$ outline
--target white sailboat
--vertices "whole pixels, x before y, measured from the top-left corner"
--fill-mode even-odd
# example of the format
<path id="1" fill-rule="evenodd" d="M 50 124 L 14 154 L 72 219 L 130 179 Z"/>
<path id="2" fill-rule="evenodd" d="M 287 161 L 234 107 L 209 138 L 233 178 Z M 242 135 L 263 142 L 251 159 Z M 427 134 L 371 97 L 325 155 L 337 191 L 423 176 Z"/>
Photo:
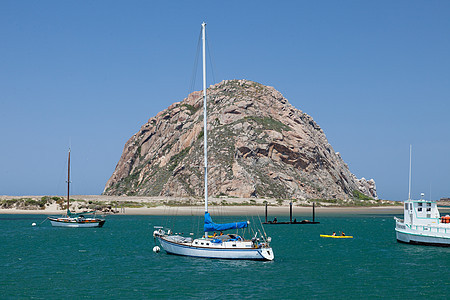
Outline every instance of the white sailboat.
<path id="1" fill-rule="evenodd" d="M 68 169 L 67 192 L 67 210 L 65 215 L 60 217 L 54 216 L 47 217 L 50 221 L 52 226 L 57 227 L 67 227 L 76 228 L 83 227 L 87 228 L 92 227 L 101 227 L 105 224 L 105 219 L 96 218 L 95 216 L 91 216 L 95 213 L 95 211 L 79 213 L 72 213 L 69 208 L 70 206 L 70 150 L 69 148 L 68 161 Z"/>
<path id="2" fill-rule="evenodd" d="M 239 222 L 223 224 L 217 224 L 213 222 L 208 211 L 208 173 L 207 150 L 207 112 L 206 71 L 205 38 L 206 23 L 202 23 L 203 85 L 204 136 L 204 185 L 205 209 L 204 236 L 199 238 L 184 237 L 177 234 L 171 234 L 172 230 L 157 227 L 153 234 L 165 251 L 170 254 L 195 257 L 225 259 L 231 259 L 235 260 L 239 259 L 252 260 L 274 260 L 274 254 L 270 244 L 271 239 L 261 235 L 261 240 L 257 236 L 257 232 L 251 240 L 247 240 L 236 234 L 209 235 L 208 233 L 218 231 L 220 232 L 233 229 L 246 228 L 250 222 Z"/>
<path id="3" fill-rule="evenodd" d="M 404 201 L 404 218 L 400 219 L 395 217 L 396 225 L 395 229 L 397 241 L 400 242 L 412 244 L 430 245 L 439 246 L 450 246 L 450 216 L 443 216 L 441 217 L 435 200 L 424 200 L 423 198 L 424 194 L 422 192 L 420 200 L 411 200 L 411 146 L 410 148 L 410 160 L 409 183 L 409 189 L 408 200 Z"/>

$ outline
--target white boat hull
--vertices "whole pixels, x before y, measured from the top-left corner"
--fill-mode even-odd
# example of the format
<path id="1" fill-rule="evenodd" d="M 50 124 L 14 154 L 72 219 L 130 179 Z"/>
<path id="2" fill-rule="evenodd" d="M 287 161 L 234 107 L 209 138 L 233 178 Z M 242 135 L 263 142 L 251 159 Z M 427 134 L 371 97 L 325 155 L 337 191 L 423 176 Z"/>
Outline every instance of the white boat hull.
<path id="1" fill-rule="evenodd" d="M 193 246 L 192 243 L 178 243 L 170 241 L 158 235 L 158 240 L 165 251 L 170 254 L 186 256 L 206 258 L 227 259 L 256 260 L 273 260 L 274 258 L 272 248 L 267 247 L 255 248 L 232 248 L 215 246 L 211 247 L 205 247 Z"/>
<path id="2" fill-rule="evenodd" d="M 406 225 L 398 219 L 396 221 L 396 229 L 395 227 L 397 241 L 403 243 L 423 245 L 444 246 L 450 246 L 450 226 L 414 226 Z"/>
<path id="3" fill-rule="evenodd" d="M 443 246 L 447 246 L 450 247 L 450 238 L 442 237 L 429 236 L 418 233 L 414 234 L 415 233 L 408 233 L 404 232 L 396 231 L 396 235 L 397 241 L 410 244 L 427 245 Z"/>
<path id="4" fill-rule="evenodd" d="M 105 220 L 88 221 L 82 222 L 73 221 L 61 220 L 50 218 L 49 217 L 50 222 L 53 227 L 57 227 L 78 228 L 89 228 L 102 227 L 105 222 Z"/>

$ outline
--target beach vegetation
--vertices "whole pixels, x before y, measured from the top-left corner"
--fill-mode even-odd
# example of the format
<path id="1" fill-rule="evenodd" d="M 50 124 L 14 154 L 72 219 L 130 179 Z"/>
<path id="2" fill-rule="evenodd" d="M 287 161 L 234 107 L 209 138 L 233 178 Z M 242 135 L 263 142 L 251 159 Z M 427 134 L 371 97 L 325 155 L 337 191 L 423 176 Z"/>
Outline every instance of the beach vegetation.
<path id="1" fill-rule="evenodd" d="M 224 200 L 223 196 L 216 201 L 211 201 L 210 205 L 225 206 L 263 206 L 267 204 L 271 206 L 282 206 L 291 201 L 297 206 L 311 207 L 313 203 L 318 207 L 364 207 L 393 206 L 402 205 L 402 203 L 393 201 L 383 200 L 363 200 L 351 198 L 352 199 L 311 199 L 305 200 L 277 198 L 272 204 L 269 201 L 260 199 L 252 199 L 234 202 L 233 197 L 226 197 Z M 179 198 L 181 199 L 165 200 L 123 201 L 106 201 L 96 200 L 70 199 L 71 204 L 79 210 L 96 210 L 108 213 L 113 212 L 119 212 L 119 208 L 145 208 L 156 207 L 164 205 L 169 206 L 200 206 L 204 205 L 203 201 L 194 201 L 190 198 Z M 66 199 L 63 197 L 55 197 L 45 196 L 40 198 L 33 198 L 29 197 L 0 200 L 0 208 L 5 209 L 14 209 L 42 210 L 51 204 L 56 202 L 60 209 L 66 209 Z"/>
<path id="2" fill-rule="evenodd" d="M 311 206 L 312 202 L 314 202 L 316 206 L 321 207 L 319 206 L 325 207 L 323 206 L 331 207 L 329 206 L 338 207 L 365 207 L 388 206 L 395 206 L 399 204 L 393 201 L 381 200 L 374 200 L 346 199 L 309 199 L 308 201 L 299 203 L 298 206 Z"/>
<path id="3" fill-rule="evenodd" d="M 168 200 L 163 202 L 163 204 L 167 206 L 193 206 L 202 205 L 197 203 L 193 204 L 190 200 Z"/>
<path id="4" fill-rule="evenodd" d="M 13 208 L 20 209 L 37 209 L 41 210 L 46 209 L 44 208 L 52 202 L 52 201 L 50 197 L 43 197 L 39 199 L 33 198 L 23 198 L 9 199 L 1 200 L 0 203 L 0 208 L 5 209 L 9 209 Z"/>

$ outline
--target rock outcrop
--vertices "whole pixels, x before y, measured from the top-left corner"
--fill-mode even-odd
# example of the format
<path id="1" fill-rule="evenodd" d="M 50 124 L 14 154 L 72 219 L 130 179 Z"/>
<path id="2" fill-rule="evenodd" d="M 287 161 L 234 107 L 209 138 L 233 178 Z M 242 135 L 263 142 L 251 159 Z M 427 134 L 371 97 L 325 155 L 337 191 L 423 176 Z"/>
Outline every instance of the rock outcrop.
<path id="1" fill-rule="evenodd" d="M 227 80 L 208 88 L 208 133 L 209 193 L 215 196 L 292 198 L 305 199 L 348 199 L 353 197 L 355 190 L 363 194 L 376 199 L 376 189 L 374 180 L 358 179 L 349 171 L 348 166 L 329 144 L 323 131 L 312 117 L 295 108 L 274 88 L 245 80 Z M 114 172 L 105 187 L 103 195 L 188 196 L 202 196 L 204 191 L 203 168 L 203 133 L 202 92 L 193 92 L 185 100 L 173 104 L 152 118 L 134 135 L 128 140 Z"/>

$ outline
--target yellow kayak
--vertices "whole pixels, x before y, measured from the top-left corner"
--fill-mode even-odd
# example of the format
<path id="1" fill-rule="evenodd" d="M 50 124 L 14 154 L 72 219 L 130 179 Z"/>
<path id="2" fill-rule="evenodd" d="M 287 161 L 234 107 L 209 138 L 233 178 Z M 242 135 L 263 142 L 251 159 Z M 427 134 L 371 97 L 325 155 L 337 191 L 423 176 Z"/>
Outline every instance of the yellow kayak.
<path id="1" fill-rule="evenodd" d="M 329 238 L 353 238 L 353 236 L 340 236 L 334 235 L 336 236 L 330 235 L 320 235 L 320 237 Z"/>

